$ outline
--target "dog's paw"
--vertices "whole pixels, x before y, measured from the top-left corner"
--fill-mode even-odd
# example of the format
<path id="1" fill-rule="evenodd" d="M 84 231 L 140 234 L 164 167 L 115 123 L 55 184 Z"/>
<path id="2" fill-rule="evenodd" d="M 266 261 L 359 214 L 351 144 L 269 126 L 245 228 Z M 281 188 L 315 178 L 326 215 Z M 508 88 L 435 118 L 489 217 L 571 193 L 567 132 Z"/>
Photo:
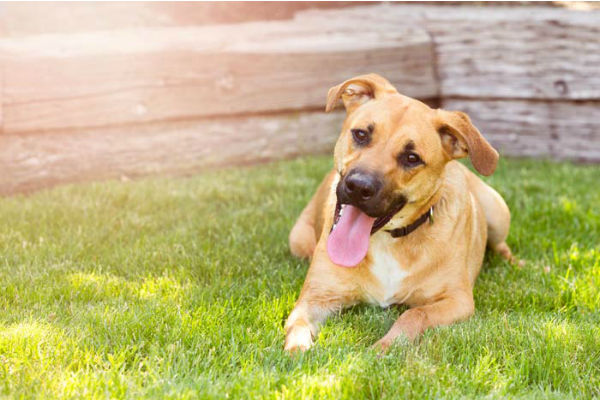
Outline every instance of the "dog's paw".
<path id="1" fill-rule="evenodd" d="M 387 351 L 389 347 L 391 344 L 391 342 L 382 338 L 371 346 L 372 349 L 377 352 L 379 356 L 384 355 Z"/>
<path id="2" fill-rule="evenodd" d="M 386 354 L 389 349 L 395 342 L 395 338 L 391 338 L 383 337 L 383 338 L 379 340 L 370 347 L 377 352 L 380 356 Z"/>
<path id="3" fill-rule="evenodd" d="M 382 338 L 371 346 L 372 349 L 378 352 L 380 356 L 384 355 L 389 350 L 392 345 L 399 344 L 410 344 L 411 340 L 404 334 L 401 334 L 396 336 L 391 337 L 387 335 Z"/>
<path id="4" fill-rule="evenodd" d="M 284 350 L 290 353 L 296 352 L 298 351 L 303 352 L 309 349 L 313 344 L 312 335 L 310 329 L 306 326 L 296 326 L 289 330 L 285 340 Z"/>

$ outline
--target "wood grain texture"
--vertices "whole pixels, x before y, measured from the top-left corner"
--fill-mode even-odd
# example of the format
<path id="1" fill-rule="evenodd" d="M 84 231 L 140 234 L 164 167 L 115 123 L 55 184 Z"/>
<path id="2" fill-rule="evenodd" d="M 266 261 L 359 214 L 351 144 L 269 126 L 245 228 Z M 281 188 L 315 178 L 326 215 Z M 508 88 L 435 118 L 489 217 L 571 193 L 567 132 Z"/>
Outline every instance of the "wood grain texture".
<path id="1" fill-rule="evenodd" d="M 484 135 L 502 154 L 516 156 L 543 157 L 558 159 L 567 159 L 584 162 L 598 162 L 600 158 L 600 101 L 589 101 L 581 102 L 559 101 L 483 100 L 459 99 L 448 99 L 443 101 L 443 107 L 447 109 L 463 111 L 469 114 L 475 124 Z"/>
<path id="2" fill-rule="evenodd" d="M 217 2 L 93 2 L 36 2 L 1 2 L 0 7 L 0 35 L 13 37 L 52 33 L 69 33 L 87 31 L 123 29 L 123 27 L 136 28 L 171 26 L 195 26 L 230 23 L 241 23 L 250 21 L 281 20 L 290 19 L 299 10 L 324 8 L 326 9 L 356 6 L 360 3 L 346 1 L 338 2 Z"/>
<path id="3" fill-rule="evenodd" d="M 407 27 L 392 31 L 358 30 L 346 25 L 328 31 L 320 24 L 270 22 L 206 27 L 162 28 L 83 33 L 66 35 L 48 35 L 0 40 L 0 52 L 6 75 L 4 93 L 4 133 L 30 132 L 116 125 L 175 119 L 321 108 L 328 88 L 354 75 L 372 71 L 381 73 L 412 96 L 425 98 L 437 96 L 437 84 L 434 79 L 431 41 L 422 29 Z"/>
<path id="4" fill-rule="evenodd" d="M 4 88 L 5 75 L 4 68 L 4 63 L 1 62 L 1 56 L 0 59 L 0 135 L 2 135 L 3 131 L 3 120 Z"/>
<path id="5" fill-rule="evenodd" d="M 339 10 L 300 13 L 293 21 L 198 27 L 162 27 L 4 38 L 0 42 L 0 194 L 9 194 L 69 182 L 158 174 L 187 174 L 212 166 L 242 164 L 332 150 L 343 115 L 291 111 L 323 109 L 328 88 L 354 75 L 375 71 L 389 78 L 400 92 L 416 98 L 438 98 L 444 108 L 466 111 L 485 135 L 505 155 L 545 157 L 591 162 L 600 162 L 600 11 L 583 12 L 552 8 L 524 7 L 459 7 L 408 5 L 380 5 Z"/>
<path id="6" fill-rule="evenodd" d="M 296 17 L 300 20 L 311 20 L 320 19 L 327 21 L 360 20 L 363 25 L 376 25 L 383 30 L 392 30 L 410 23 L 428 30 L 435 45 L 436 65 L 441 87 L 440 92 L 442 97 L 448 97 L 575 100 L 600 100 L 600 10 L 580 11 L 547 7 L 456 7 L 423 5 L 419 6 L 395 5 L 384 4 L 370 7 L 359 7 L 333 11 L 303 12 Z"/>
<path id="7" fill-rule="evenodd" d="M 123 179 L 153 174 L 188 174 L 209 167 L 246 164 L 292 157 L 298 155 L 331 152 L 344 117 L 344 112 L 328 113 L 288 113 L 275 116 L 213 119 L 191 122 L 175 122 L 127 127 L 82 130 L 76 133 L 6 134 L 0 136 L 0 195 L 6 195 L 38 189 L 64 183 L 105 179 Z"/>

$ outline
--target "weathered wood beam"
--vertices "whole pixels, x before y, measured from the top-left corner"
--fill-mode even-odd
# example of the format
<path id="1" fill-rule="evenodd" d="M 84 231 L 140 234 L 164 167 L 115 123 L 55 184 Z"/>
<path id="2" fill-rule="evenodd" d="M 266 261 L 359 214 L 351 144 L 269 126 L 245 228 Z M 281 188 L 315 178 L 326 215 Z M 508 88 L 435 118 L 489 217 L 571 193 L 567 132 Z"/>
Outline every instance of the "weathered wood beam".
<path id="1" fill-rule="evenodd" d="M 501 153 L 516 156 L 547 157 L 557 159 L 567 159 L 583 162 L 598 162 L 600 158 L 600 101 L 586 101 L 582 102 L 564 101 L 486 100 L 462 99 L 446 99 L 443 104 L 444 108 L 468 112 L 475 124 L 485 136 Z"/>
<path id="2" fill-rule="evenodd" d="M 446 97 L 565 100 L 599 100 L 600 94 L 600 10 L 579 11 L 553 7 L 457 7 L 424 5 L 416 6 L 382 4 L 376 6 L 360 7 L 331 11 L 310 11 L 299 13 L 296 19 L 334 23 L 351 20 L 360 21 L 361 26 L 376 26 L 381 30 L 391 31 L 409 25 L 419 26 L 429 32 L 435 45 L 436 68 L 440 81 L 440 95 Z"/>
<path id="3" fill-rule="evenodd" d="M 384 31 L 414 23 L 430 32 L 434 44 L 442 107 L 466 111 L 490 141 L 506 155 L 538 156 L 581 161 L 600 161 L 600 18 L 600 10 L 582 11 L 544 7 L 469 7 L 385 5 L 340 10 L 299 13 L 297 19 L 323 20 L 335 24 L 345 20 L 359 20 L 366 25 L 376 25 Z"/>
<path id="4" fill-rule="evenodd" d="M 84 33 L 44 35 L 0 40 L 0 60 L 5 67 L 4 107 L 4 133 L 35 132 L 128 124 L 167 120 L 306 109 L 322 109 L 327 88 L 352 76 L 368 72 L 377 72 L 387 77 L 410 96 L 429 98 L 439 95 L 433 69 L 433 55 L 430 38 L 424 30 L 411 27 L 399 27 L 392 32 L 375 29 L 359 29 L 346 23 L 336 26 L 305 22 L 270 22 L 200 27 L 142 29 Z"/>
<path id="5" fill-rule="evenodd" d="M 0 126 L 5 127 L 0 139 L 0 195 L 26 191 L 61 183 L 154 174 L 186 174 L 211 166 L 238 164 L 330 151 L 343 118 L 341 114 L 324 115 L 316 112 L 293 114 L 289 110 L 322 109 L 327 88 L 353 75 L 374 71 L 388 77 L 402 93 L 419 98 L 442 97 L 442 107 L 467 111 L 484 134 L 505 154 L 600 161 L 600 75 L 594 72 L 599 58 L 598 11 L 583 12 L 544 8 L 461 7 L 458 11 L 448 7 L 380 5 L 343 10 L 302 14 L 294 21 L 207 27 L 144 29 L 41 36 L 0 40 L 0 68 L 5 68 L 4 91 L 0 90 Z M 266 112 L 280 115 L 259 116 Z M 243 118 L 224 117 L 242 114 Z"/>
<path id="6" fill-rule="evenodd" d="M 0 134 L 0 196 L 29 191 L 64 183 L 94 180 L 128 178 L 152 174 L 171 174 L 178 175 L 192 173 L 208 167 L 245 164 L 322 152 L 330 152 L 338 135 L 344 116 L 343 112 L 329 113 L 314 112 L 310 113 L 288 113 L 275 116 L 257 116 L 241 118 L 224 118 L 187 122 L 173 122 L 120 127 L 82 130 L 76 133 L 50 132 L 42 134 Z"/>

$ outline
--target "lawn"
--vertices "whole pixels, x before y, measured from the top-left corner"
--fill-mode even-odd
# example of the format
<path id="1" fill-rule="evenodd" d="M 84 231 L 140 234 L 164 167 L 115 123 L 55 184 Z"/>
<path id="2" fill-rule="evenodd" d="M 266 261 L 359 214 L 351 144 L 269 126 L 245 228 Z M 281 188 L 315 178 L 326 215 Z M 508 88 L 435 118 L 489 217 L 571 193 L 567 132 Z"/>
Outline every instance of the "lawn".
<path id="1" fill-rule="evenodd" d="M 282 325 L 301 288 L 308 264 L 289 255 L 286 238 L 294 220 L 330 166 L 330 157 L 313 157 L 246 168 L 214 171 L 187 178 L 151 178 L 129 182 L 111 182 L 71 185 L 24 196 L 0 199 L 0 397 L 174 398 L 435 398 L 478 397 L 577 398 L 600 396 L 600 167 L 541 161 L 503 160 L 495 175 L 487 179 L 506 198 L 514 216 L 509 242 L 515 254 L 528 261 L 521 270 L 488 253 L 475 289 L 476 315 L 465 323 L 428 331 L 417 345 L 399 344 L 381 359 L 368 347 L 383 335 L 403 309 L 360 305 L 327 320 L 313 350 L 293 358 L 282 352 L 284 333 Z"/>

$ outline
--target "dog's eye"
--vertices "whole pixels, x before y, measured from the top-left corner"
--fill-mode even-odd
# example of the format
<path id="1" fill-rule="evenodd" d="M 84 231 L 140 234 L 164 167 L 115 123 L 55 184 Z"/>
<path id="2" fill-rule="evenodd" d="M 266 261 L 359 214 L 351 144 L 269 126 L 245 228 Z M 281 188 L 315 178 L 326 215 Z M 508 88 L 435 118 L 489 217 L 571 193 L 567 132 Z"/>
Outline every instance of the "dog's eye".
<path id="1" fill-rule="evenodd" d="M 371 139 L 371 134 L 367 131 L 360 129 L 353 129 L 351 130 L 354 141 L 357 145 L 362 146 L 368 145 Z"/>
<path id="2" fill-rule="evenodd" d="M 413 153 L 407 155 L 407 161 L 412 164 L 417 163 L 420 161 L 420 157 L 417 155 Z"/>
<path id="3" fill-rule="evenodd" d="M 420 158 L 418 154 L 410 152 L 406 153 L 402 153 L 399 157 L 399 160 L 402 165 L 406 167 L 411 168 L 424 163 L 423 162 L 421 158 Z"/>

